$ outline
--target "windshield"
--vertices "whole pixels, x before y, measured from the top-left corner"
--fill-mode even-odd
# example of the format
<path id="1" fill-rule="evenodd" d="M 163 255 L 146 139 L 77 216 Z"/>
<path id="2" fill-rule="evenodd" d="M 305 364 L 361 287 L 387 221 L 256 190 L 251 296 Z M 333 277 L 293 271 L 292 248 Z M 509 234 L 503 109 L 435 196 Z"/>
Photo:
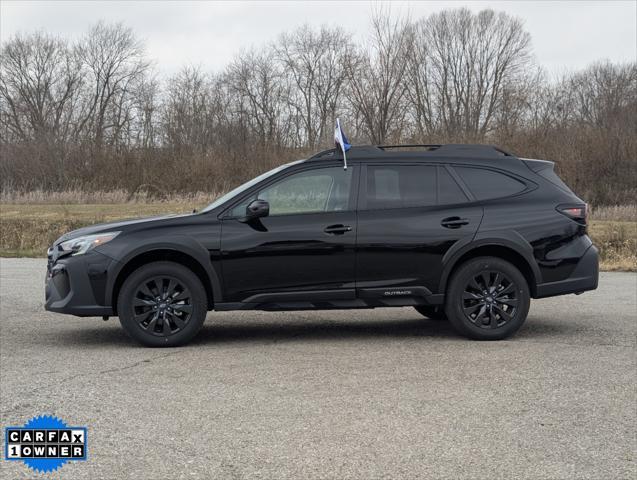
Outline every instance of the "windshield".
<path id="1" fill-rule="evenodd" d="M 301 162 L 302 160 L 292 162 L 282 165 L 262 174 L 239 186 L 227 193 L 217 199 L 202 210 L 202 213 L 210 211 L 218 207 L 247 190 L 254 185 L 271 176 L 283 170 L 288 167 Z"/>

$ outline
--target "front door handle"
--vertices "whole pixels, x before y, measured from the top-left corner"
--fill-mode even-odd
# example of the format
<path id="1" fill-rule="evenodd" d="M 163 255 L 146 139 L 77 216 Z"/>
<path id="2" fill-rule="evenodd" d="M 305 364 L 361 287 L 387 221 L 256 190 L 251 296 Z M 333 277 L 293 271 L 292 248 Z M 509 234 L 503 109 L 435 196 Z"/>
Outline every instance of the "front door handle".
<path id="1" fill-rule="evenodd" d="M 343 234 L 352 230 L 351 226 L 339 224 L 335 224 L 337 225 L 331 225 L 326 227 L 324 230 L 325 233 L 335 235 L 339 235 Z"/>
<path id="2" fill-rule="evenodd" d="M 465 218 L 461 218 L 457 216 L 450 217 L 444 218 L 441 222 L 441 226 L 452 229 L 456 229 L 469 224 L 469 220 Z"/>

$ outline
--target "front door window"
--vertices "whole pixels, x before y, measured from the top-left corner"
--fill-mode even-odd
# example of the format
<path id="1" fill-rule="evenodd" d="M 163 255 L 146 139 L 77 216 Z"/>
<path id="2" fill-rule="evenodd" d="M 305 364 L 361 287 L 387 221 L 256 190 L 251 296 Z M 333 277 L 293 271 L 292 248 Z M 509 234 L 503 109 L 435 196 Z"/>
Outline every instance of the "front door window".
<path id="1" fill-rule="evenodd" d="M 247 205 L 253 200 L 257 198 L 268 202 L 270 206 L 270 216 L 343 211 L 348 210 L 352 172 L 352 167 L 345 170 L 341 167 L 329 167 L 325 168 L 314 169 L 293 174 L 267 187 L 243 202 L 232 210 L 232 216 L 239 217 L 245 214 Z"/>

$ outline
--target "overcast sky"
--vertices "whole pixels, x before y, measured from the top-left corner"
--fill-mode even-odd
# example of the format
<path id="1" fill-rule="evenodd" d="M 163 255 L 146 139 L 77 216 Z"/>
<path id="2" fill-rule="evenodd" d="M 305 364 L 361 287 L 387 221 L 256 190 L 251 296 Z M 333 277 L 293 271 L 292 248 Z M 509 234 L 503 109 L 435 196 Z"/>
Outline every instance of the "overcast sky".
<path id="1" fill-rule="evenodd" d="M 370 12 L 377 7 L 389 5 L 393 13 L 420 17 L 445 8 L 467 7 L 475 11 L 488 7 L 520 17 L 531 34 L 536 58 L 553 75 L 581 68 L 600 59 L 615 61 L 635 61 L 637 54 L 637 1 L 583 1 L 461 1 L 331 2 L 325 1 L 303 2 L 255 2 L 87 1 L 83 2 L 61 1 L 12 1 L 2 0 L 0 4 L 0 35 L 3 41 L 16 32 L 27 32 L 40 29 L 74 39 L 84 33 L 89 26 L 101 19 L 111 22 L 123 22 L 134 29 L 138 36 L 145 40 L 149 57 L 157 61 L 158 71 L 171 74 L 187 63 L 213 70 L 223 68 L 237 51 L 246 47 L 262 45 L 276 38 L 279 33 L 291 30 L 305 23 L 318 26 L 322 24 L 340 25 L 360 37 L 367 36 Z"/>

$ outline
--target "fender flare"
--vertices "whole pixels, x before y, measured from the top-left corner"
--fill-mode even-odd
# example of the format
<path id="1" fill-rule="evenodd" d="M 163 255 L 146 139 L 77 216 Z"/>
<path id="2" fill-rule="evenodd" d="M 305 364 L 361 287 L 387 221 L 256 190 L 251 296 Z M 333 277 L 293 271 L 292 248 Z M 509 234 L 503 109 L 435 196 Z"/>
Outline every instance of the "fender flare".
<path id="1" fill-rule="evenodd" d="M 187 255 L 195 260 L 202 268 L 206 274 L 212 291 L 214 301 L 222 301 L 222 293 L 220 277 L 211 262 L 208 250 L 201 244 L 192 238 L 184 235 L 167 235 L 154 238 L 152 242 L 128 242 L 140 246 L 117 254 L 118 260 L 113 262 L 106 286 L 106 299 L 110 304 L 118 277 L 129 262 L 140 255 L 155 251 L 164 250 L 174 251 L 174 252 Z"/>
<path id="2" fill-rule="evenodd" d="M 522 257 L 532 274 L 535 286 L 541 283 L 542 275 L 533 254 L 533 248 L 517 231 L 511 230 L 491 230 L 489 231 L 478 232 L 474 238 L 468 238 L 458 242 L 449 249 L 444 256 L 442 262 L 442 273 L 439 284 L 439 292 L 445 292 L 447 283 L 452 272 L 460 259 L 468 253 L 481 247 L 503 247 L 511 250 Z M 533 289 L 534 285 L 529 285 Z"/>

